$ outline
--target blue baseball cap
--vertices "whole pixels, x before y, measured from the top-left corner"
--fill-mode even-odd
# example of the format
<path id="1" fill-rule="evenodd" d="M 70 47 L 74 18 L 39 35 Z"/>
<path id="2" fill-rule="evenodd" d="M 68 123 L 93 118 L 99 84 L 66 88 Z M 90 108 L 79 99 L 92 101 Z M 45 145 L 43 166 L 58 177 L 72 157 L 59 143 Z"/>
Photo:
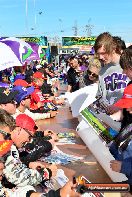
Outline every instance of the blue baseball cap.
<path id="1" fill-rule="evenodd" d="M 25 77 L 23 74 L 19 73 L 15 76 L 14 81 L 16 81 L 18 79 L 23 79 L 24 81 Z"/>
<path id="2" fill-rule="evenodd" d="M 16 86 L 12 89 L 12 93 L 13 91 L 17 91 L 18 92 L 15 97 L 16 102 L 19 103 L 23 100 L 28 96 L 32 94 L 34 91 L 34 87 L 32 86 L 27 88 L 20 86 Z"/>

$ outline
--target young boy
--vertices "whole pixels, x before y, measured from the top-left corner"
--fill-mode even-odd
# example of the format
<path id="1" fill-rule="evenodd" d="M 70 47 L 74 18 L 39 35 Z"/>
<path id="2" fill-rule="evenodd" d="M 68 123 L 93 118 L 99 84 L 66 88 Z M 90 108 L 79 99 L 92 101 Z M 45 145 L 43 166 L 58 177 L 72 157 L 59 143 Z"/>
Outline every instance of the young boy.
<path id="1" fill-rule="evenodd" d="M 16 96 L 15 95 L 15 99 L 17 103 L 17 107 L 16 112 L 13 116 L 15 118 L 18 116 L 16 115 L 22 114 L 26 114 L 32 118 L 32 119 L 36 120 L 48 118 L 54 117 L 56 114 L 56 112 L 52 111 L 51 111 L 47 113 L 34 113 L 29 110 L 30 109 L 31 95 L 34 91 L 34 87 L 33 86 L 29 87 L 24 87 L 20 86 L 20 83 L 19 86 L 14 87 L 12 90 L 12 91 L 16 91 L 18 92 Z"/>
<path id="2" fill-rule="evenodd" d="M 46 100 L 43 96 L 42 91 L 40 89 L 43 84 L 44 80 L 44 77 L 42 73 L 41 72 L 37 72 L 33 74 L 33 85 L 35 89 L 31 96 L 31 103 L 30 108 L 32 112 L 37 113 L 35 112 L 42 113 L 50 111 L 57 111 L 57 107 L 53 105 L 53 104 L 50 100 Z"/>

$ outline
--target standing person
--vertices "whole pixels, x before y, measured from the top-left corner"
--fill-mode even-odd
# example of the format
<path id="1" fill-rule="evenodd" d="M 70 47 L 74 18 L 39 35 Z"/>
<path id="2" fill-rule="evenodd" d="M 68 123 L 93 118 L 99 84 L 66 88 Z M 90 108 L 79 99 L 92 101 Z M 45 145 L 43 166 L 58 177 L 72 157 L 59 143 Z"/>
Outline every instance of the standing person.
<path id="1" fill-rule="evenodd" d="M 130 81 L 128 85 L 128 87 L 131 83 L 132 85 L 132 49 L 128 49 L 130 48 L 126 49 L 125 49 L 121 55 L 120 60 L 120 65 L 123 70 L 123 73 L 127 75 L 129 77 Z M 132 116 L 126 109 L 122 109 L 124 110 L 121 110 L 115 114 L 112 115 L 113 118 L 114 116 L 120 120 L 122 120 L 121 123 L 121 128 L 125 127 L 126 126 L 131 123 L 132 123 Z M 129 97 L 129 95 L 127 92 L 126 95 L 128 94 Z"/>
<path id="2" fill-rule="evenodd" d="M 123 73 L 127 75 L 127 78 L 128 76 L 130 80 L 128 84 L 128 85 L 132 84 L 132 49 L 128 48 L 126 49 L 125 49 L 121 55 L 120 60 L 120 65 L 123 70 Z M 130 115 L 130 113 L 125 109 L 121 110 L 119 110 L 119 111 L 111 115 L 112 119 L 114 119 L 118 121 L 122 120 L 121 121 L 121 128 L 125 127 L 126 126 L 131 123 L 132 123 L 132 115 Z"/>
<path id="3" fill-rule="evenodd" d="M 116 43 L 117 47 L 116 46 L 116 50 L 118 53 L 122 53 L 126 48 L 126 45 L 124 40 L 120 39 L 122 38 L 118 36 L 113 36 L 113 38 Z"/>
<path id="4" fill-rule="evenodd" d="M 123 73 L 127 75 L 131 81 L 128 83 L 131 84 L 132 82 L 132 48 L 129 48 L 128 46 L 128 48 L 124 50 L 120 58 L 120 65 L 123 70 Z"/>
<path id="5" fill-rule="evenodd" d="M 68 87 L 67 92 L 75 92 L 73 91 L 79 90 L 79 75 L 78 71 L 80 66 L 77 58 L 74 56 L 75 57 L 71 57 L 69 60 L 70 69 L 68 70 L 67 75 Z"/>
<path id="6" fill-rule="evenodd" d="M 25 80 L 30 84 L 32 81 L 32 77 L 34 72 L 33 71 L 33 63 L 30 63 L 30 65 L 27 65 L 27 68 L 25 72 Z"/>
<path id="7" fill-rule="evenodd" d="M 115 138 L 113 142 L 110 146 L 110 151 L 113 156 L 114 156 L 115 160 L 112 160 L 110 163 L 110 167 L 111 167 L 113 171 L 120 172 L 126 175 L 128 179 L 127 182 L 128 183 L 132 186 L 132 83 L 125 88 L 123 95 L 123 97 L 114 104 L 117 107 L 124 110 L 128 113 L 127 117 L 123 117 L 122 123 L 124 122 L 124 118 L 127 123 L 128 124 L 122 124 L 122 128 L 121 129 L 119 133 Z M 131 122 L 130 120 L 131 118 Z M 127 119 L 128 118 L 130 119 Z"/>
<path id="8" fill-rule="evenodd" d="M 116 101 L 122 97 L 123 91 L 125 87 L 126 87 L 129 80 L 126 75 L 127 74 L 122 73 L 122 68 L 121 68 L 119 63 L 120 57 L 122 52 L 121 45 L 119 45 L 119 39 L 113 38 L 110 33 L 106 32 L 104 32 L 98 36 L 95 42 L 94 48 L 96 53 L 101 61 L 102 61 L 104 65 L 100 72 L 99 79 L 99 86 L 97 95 L 103 97 L 105 103 L 107 103 L 107 105 L 113 105 Z M 121 39 L 120 42 L 122 41 Z"/>

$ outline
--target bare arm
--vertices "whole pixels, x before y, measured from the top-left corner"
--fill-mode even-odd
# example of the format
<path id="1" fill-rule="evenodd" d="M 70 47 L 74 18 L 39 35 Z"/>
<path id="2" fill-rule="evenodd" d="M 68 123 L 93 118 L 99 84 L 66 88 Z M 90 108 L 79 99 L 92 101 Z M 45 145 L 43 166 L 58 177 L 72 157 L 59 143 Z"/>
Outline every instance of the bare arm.
<path id="1" fill-rule="evenodd" d="M 120 110 L 111 115 L 110 116 L 113 120 L 117 121 L 121 121 L 123 118 L 123 112 L 124 111 Z"/>
<path id="2" fill-rule="evenodd" d="M 67 92 L 71 92 L 72 86 L 70 85 L 68 85 Z"/>

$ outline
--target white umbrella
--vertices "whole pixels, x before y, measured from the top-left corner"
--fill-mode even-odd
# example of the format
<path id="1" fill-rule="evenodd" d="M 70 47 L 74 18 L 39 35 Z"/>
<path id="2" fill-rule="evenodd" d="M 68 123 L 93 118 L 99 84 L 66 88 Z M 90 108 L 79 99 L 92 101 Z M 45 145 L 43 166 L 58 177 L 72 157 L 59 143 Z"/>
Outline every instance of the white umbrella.
<path id="1" fill-rule="evenodd" d="M 12 37 L 8 37 L 10 38 L 0 38 L 0 58 L 2 57 L 2 59 L 0 59 L 0 66 L 0 70 L 3 70 L 10 67 L 17 66 L 22 66 L 26 61 L 30 61 L 34 59 L 39 55 L 37 53 L 35 57 L 35 53 L 30 45 L 26 42 L 20 39 Z"/>
<path id="2" fill-rule="evenodd" d="M 5 44 L 1 42 L 0 43 L 0 70 L 5 70 L 3 69 L 9 68 L 15 66 L 22 66 L 22 62 L 20 61 L 16 55 L 12 50 L 10 47 Z"/>

